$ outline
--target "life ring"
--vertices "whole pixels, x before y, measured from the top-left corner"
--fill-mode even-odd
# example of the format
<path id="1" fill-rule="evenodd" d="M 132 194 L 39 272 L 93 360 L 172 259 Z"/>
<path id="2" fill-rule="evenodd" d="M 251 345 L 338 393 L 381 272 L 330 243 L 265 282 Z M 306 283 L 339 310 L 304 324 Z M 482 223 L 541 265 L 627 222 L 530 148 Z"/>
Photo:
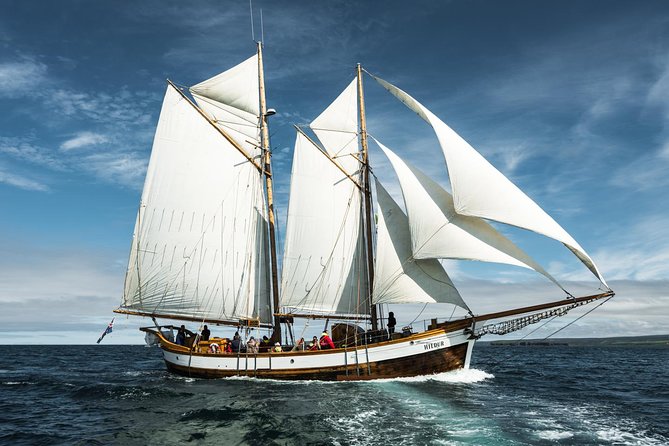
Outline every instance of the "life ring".
<path id="1" fill-rule="evenodd" d="M 212 353 L 219 353 L 220 349 L 219 345 L 215 343 L 213 343 L 209 345 L 209 352 Z"/>

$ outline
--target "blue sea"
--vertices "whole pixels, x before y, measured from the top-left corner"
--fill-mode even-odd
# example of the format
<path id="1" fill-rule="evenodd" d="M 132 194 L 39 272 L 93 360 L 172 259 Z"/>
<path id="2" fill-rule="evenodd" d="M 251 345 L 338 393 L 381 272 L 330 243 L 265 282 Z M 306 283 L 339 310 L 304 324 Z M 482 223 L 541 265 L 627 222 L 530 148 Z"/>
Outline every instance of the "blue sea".
<path id="1" fill-rule="evenodd" d="M 425 377 L 353 383 L 268 381 L 245 378 L 205 380 L 180 377 L 166 373 L 159 349 L 140 346 L 0 346 L 0 445 L 169 445 L 178 444 L 245 445 L 657 445 L 669 445 L 669 348 L 595 348 L 556 346 L 532 347 L 479 345 L 475 346 L 472 369 Z"/>

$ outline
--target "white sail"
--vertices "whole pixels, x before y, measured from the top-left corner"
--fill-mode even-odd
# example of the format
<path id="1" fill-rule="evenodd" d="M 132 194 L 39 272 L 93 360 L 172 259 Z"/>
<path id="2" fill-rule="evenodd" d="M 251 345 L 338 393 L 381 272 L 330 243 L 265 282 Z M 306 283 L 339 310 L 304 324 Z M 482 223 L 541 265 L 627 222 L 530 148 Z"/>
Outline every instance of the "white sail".
<path id="1" fill-rule="evenodd" d="M 315 146 L 298 131 L 292 167 L 291 185 L 282 273 L 282 306 L 297 309 L 309 313 L 363 314 L 369 312 L 367 274 L 361 223 L 361 213 L 360 192 L 352 181 L 348 178 Z"/>
<path id="2" fill-rule="evenodd" d="M 375 141 L 388 157 L 398 177 L 404 198 L 408 216 L 411 236 L 413 256 L 418 259 L 443 258 L 474 260 L 507 264 L 530 268 L 542 274 L 561 287 L 558 282 L 537 263 L 512 242 L 480 218 L 460 215 L 455 212 L 451 195 L 439 185 L 417 169 L 409 165 L 388 148 L 375 139 Z"/>
<path id="3" fill-rule="evenodd" d="M 357 157 L 358 151 L 358 141 L 357 137 L 358 115 L 357 88 L 356 82 L 354 79 L 328 108 L 323 111 L 310 125 L 311 128 L 317 136 L 330 156 L 338 162 L 348 174 L 352 175 L 358 171 L 360 164 Z"/>
<path id="4" fill-rule="evenodd" d="M 252 157 L 257 157 L 261 155 L 260 130 L 259 121 L 258 117 L 246 112 L 242 111 L 205 97 L 193 93 L 193 96 L 198 106 L 220 127 L 239 144 L 243 147 L 246 152 Z"/>
<path id="5" fill-rule="evenodd" d="M 459 135 L 425 107 L 405 92 L 384 80 L 374 77 L 380 84 L 432 126 L 436 134 L 446 159 L 454 200 L 455 209 L 458 214 L 485 218 L 533 231 L 561 242 L 576 255 L 606 287 L 606 282 L 593 261 L 581 246 L 551 217 L 537 204 L 492 165 Z"/>
<path id="6" fill-rule="evenodd" d="M 428 303 L 451 303 L 466 309 L 468 308 L 446 272 L 437 259 L 413 259 L 408 218 L 389 194 L 377 180 L 376 188 L 378 208 L 377 239 L 374 288 L 372 296 L 372 304 Z"/>
<path id="7" fill-rule="evenodd" d="M 257 169 L 250 163 L 200 115 L 198 111 L 172 87 L 168 86 L 158 124 L 134 234 L 126 279 L 122 308 L 140 313 L 225 321 L 244 319 L 258 319 L 263 323 L 271 320 L 269 287 L 267 231 L 262 181 Z"/>
<path id="8" fill-rule="evenodd" d="M 245 61 L 228 70 L 202 82 L 190 88 L 191 93 L 201 96 L 243 111 L 257 117 L 259 116 L 259 91 L 258 68 L 258 56 L 256 54 Z"/>

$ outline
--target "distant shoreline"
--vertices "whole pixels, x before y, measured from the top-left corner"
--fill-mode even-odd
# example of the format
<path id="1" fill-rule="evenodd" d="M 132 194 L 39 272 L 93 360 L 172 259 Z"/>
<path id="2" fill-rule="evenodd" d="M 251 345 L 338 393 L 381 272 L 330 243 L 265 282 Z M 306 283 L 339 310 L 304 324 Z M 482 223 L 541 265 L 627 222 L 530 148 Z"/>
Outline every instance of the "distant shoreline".
<path id="1" fill-rule="evenodd" d="M 617 337 L 595 338 L 566 338 L 544 339 L 503 340 L 495 341 L 479 341 L 483 344 L 487 344 L 493 346 L 520 346 L 543 347 L 563 346 L 580 347 L 626 347 L 635 346 L 652 347 L 669 348 L 669 335 L 648 335 L 646 336 L 631 336 Z"/>

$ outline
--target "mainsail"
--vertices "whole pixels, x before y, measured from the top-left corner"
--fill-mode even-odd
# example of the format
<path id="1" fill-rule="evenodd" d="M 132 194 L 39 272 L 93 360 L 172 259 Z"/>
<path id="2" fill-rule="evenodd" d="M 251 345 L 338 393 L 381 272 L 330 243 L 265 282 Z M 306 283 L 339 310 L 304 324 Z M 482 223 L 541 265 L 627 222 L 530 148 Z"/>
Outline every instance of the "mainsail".
<path id="1" fill-rule="evenodd" d="M 183 95 L 170 84 L 164 99 L 134 232 L 121 310 L 140 314 L 226 322 L 253 319 L 262 323 L 269 323 L 271 316 L 269 287 L 267 221 L 262 180 L 256 166 L 250 163 Z"/>
<path id="2" fill-rule="evenodd" d="M 316 146 L 302 132 L 297 133 L 292 169 L 290 195 L 282 273 L 282 306 L 299 310 L 308 314 L 365 314 L 369 311 L 367 275 L 361 224 L 361 205 L 359 187 L 349 178 Z"/>
<path id="3" fill-rule="evenodd" d="M 590 257 L 580 245 L 551 217 L 537 204 L 492 165 L 461 137 L 424 106 L 402 90 L 380 78 L 372 76 L 387 90 L 432 126 L 436 134 L 445 157 L 453 193 L 455 211 L 461 215 L 474 216 L 488 219 L 526 229 L 560 241 L 579 258 L 594 275 L 607 287 L 605 280 Z"/>
<path id="4" fill-rule="evenodd" d="M 436 303 L 451 303 L 466 309 L 468 308 L 441 264 L 436 259 L 414 259 L 412 253 L 408 218 L 377 179 L 376 190 L 378 207 L 377 240 L 374 288 L 372 298 L 373 304 Z"/>

